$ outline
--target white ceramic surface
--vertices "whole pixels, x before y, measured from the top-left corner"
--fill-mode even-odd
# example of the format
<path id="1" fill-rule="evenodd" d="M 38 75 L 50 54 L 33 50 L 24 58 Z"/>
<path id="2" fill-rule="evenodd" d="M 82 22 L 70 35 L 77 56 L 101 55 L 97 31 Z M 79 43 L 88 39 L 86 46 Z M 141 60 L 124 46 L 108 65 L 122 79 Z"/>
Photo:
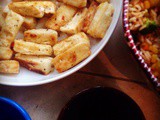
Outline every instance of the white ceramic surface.
<path id="1" fill-rule="evenodd" d="M 88 63 L 95 57 L 97 56 L 97 55 L 103 48 L 109 40 L 109 39 L 113 32 L 115 28 L 119 18 L 121 12 L 122 4 L 123 0 L 110 0 L 112 5 L 114 6 L 115 10 L 113 17 L 112 23 L 111 24 L 104 38 L 105 39 L 99 40 L 101 41 L 91 40 L 91 46 L 92 55 L 82 62 L 76 66 L 71 69 L 67 71 L 62 73 L 58 73 L 56 70 L 50 74 L 46 76 L 35 73 L 27 70 L 28 69 L 22 68 L 20 69 L 20 73 L 16 75 L 12 75 L 0 74 L 0 84 L 15 86 L 31 86 L 44 84 L 52 82 L 63 78 L 69 75 L 70 75 L 78 70 L 84 66 Z M 3 6 L 4 6 L 12 0 L 0 0 L 0 5 Z"/>

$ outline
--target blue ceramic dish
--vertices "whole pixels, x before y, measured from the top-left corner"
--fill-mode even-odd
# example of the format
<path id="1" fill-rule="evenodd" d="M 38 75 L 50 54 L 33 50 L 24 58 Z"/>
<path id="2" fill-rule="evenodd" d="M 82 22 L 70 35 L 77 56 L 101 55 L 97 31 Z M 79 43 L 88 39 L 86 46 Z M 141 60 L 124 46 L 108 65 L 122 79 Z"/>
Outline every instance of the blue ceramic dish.
<path id="1" fill-rule="evenodd" d="M 28 114 L 20 105 L 13 101 L 9 99 L 2 97 L 0 97 L 0 120 L 31 120 L 30 116 Z"/>

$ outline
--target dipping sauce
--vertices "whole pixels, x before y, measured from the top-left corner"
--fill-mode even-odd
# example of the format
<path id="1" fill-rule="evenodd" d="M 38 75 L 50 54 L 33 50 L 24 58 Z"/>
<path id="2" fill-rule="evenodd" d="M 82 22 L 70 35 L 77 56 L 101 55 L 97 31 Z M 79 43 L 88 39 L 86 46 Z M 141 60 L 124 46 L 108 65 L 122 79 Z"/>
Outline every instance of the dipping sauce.
<path id="1" fill-rule="evenodd" d="M 128 96 L 125 94 L 117 90 L 110 88 L 96 87 L 98 88 L 94 88 L 87 90 L 86 90 L 78 94 L 69 101 L 69 102 L 64 108 L 60 114 L 58 120 L 145 120 L 144 116 L 138 105 Z"/>

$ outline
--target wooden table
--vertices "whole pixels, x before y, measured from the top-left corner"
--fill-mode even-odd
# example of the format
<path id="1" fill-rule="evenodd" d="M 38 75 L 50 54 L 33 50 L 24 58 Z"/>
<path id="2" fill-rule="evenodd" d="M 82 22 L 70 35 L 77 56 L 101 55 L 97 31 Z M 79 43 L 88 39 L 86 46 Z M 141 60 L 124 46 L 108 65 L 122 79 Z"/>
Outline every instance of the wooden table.
<path id="1" fill-rule="evenodd" d="M 33 120 L 56 120 L 61 110 L 70 98 L 77 93 L 87 88 L 98 86 L 103 86 L 112 87 L 122 91 L 127 94 L 139 105 L 143 112 L 147 120 L 160 120 L 160 99 L 156 93 L 149 86 L 147 81 L 148 81 L 145 75 L 132 55 L 130 50 L 127 45 L 124 38 L 121 18 L 120 17 L 117 27 L 112 36 L 109 42 L 100 54 L 90 63 L 85 67 L 80 70 L 76 73 L 68 77 L 58 81 L 49 84 L 33 87 L 20 87 L 0 86 L 0 96 L 8 97 L 14 100 L 23 106 L 29 113 Z"/>

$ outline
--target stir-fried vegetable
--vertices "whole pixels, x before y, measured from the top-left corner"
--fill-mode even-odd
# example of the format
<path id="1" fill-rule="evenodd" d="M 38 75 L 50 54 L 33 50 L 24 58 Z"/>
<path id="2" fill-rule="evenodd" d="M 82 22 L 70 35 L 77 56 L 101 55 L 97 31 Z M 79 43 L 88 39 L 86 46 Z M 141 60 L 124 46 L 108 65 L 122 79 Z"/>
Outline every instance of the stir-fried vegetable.
<path id="1" fill-rule="evenodd" d="M 154 31 L 158 28 L 158 26 L 155 21 L 148 19 L 147 20 L 143 26 L 143 29 L 139 31 L 143 34 L 147 34 L 150 33 Z"/>

